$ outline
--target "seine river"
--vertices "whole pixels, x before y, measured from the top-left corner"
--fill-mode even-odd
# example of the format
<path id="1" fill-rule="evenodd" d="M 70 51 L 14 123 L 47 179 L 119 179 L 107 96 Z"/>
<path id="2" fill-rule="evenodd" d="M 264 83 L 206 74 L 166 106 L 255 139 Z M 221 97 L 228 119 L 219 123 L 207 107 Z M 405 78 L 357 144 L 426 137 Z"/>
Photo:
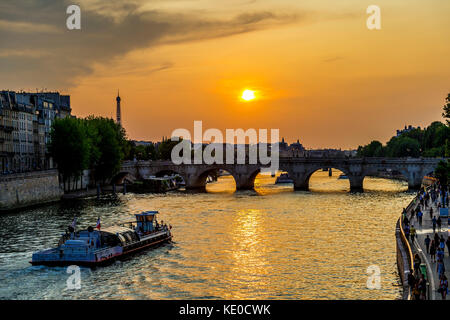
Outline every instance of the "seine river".
<path id="1" fill-rule="evenodd" d="M 52 205 L 9 214 L 0 215 L 0 298 L 5 299 L 398 299 L 401 292 L 396 266 L 395 223 L 402 210 L 414 196 L 406 191 L 407 183 L 367 177 L 364 182 L 365 193 L 349 193 L 349 181 L 337 179 L 339 172 L 334 172 L 332 178 L 322 171 L 314 174 L 310 181 L 310 192 L 293 192 L 292 185 L 274 186 L 275 177 L 259 176 L 256 182 L 256 191 L 234 191 L 234 180 L 229 176 L 220 177 L 218 182 L 208 184 L 207 193 L 190 193 L 179 191 L 163 194 L 130 194 L 106 197 L 100 200 L 90 199 Z M 173 243 L 143 252 L 125 261 L 117 262 L 110 266 L 93 269 L 81 268 L 81 289 L 68 289 L 66 283 L 69 276 L 66 268 L 32 267 L 29 262 L 34 251 L 55 246 L 60 235 L 77 215 L 79 227 L 95 226 L 98 216 L 104 226 L 132 219 L 134 213 L 152 209 L 160 211 L 159 219 L 171 223 L 174 237 Z M 367 267 L 377 265 L 381 272 L 381 289 L 367 289 Z"/>

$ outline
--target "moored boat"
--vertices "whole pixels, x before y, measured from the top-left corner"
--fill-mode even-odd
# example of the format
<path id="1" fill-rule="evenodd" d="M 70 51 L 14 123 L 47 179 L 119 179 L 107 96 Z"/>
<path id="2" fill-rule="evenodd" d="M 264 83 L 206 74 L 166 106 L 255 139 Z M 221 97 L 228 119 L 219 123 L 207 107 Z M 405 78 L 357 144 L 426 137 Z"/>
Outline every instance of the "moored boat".
<path id="1" fill-rule="evenodd" d="M 292 183 L 293 183 L 293 180 L 289 177 L 288 173 L 281 173 L 281 175 L 276 179 L 275 184 Z"/>
<path id="2" fill-rule="evenodd" d="M 92 227 L 88 227 L 88 229 L 75 231 L 75 224 L 69 227 L 65 234 L 61 236 L 57 247 L 33 253 L 31 264 L 36 265 L 61 266 L 67 265 L 94 266 L 108 264 L 120 258 L 136 252 L 162 243 L 171 241 L 172 237 L 171 230 L 171 226 L 163 223 L 159 224 L 156 218 L 158 211 L 146 211 L 135 215 L 136 221 L 122 223 L 121 225 L 107 227 L 103 229 L 100 228 L 100 221 L 97 222 L 97 231 Z"/>

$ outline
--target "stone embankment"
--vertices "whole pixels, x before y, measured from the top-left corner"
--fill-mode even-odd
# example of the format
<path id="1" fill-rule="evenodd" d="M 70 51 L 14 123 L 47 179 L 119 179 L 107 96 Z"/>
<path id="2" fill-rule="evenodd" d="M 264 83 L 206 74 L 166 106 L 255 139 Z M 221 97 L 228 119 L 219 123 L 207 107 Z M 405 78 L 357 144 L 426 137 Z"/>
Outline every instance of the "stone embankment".
<path id="1" fill-rule="evenodd" d="M 63 194 L 63 190 L 60 186 L 57 170 L 47 170 L 45 171 L 38 171 L 23 173 L 12 174 L 0 176 L 0 211 L 7 211 L 42 204 L 60 200 Z"/>

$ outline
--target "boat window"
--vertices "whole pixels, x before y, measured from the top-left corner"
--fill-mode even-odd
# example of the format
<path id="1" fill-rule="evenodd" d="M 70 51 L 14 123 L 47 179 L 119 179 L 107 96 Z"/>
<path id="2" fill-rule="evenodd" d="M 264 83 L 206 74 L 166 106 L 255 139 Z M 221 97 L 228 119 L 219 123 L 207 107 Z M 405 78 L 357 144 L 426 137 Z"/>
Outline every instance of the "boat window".
<path id="1" fill-rule="evenodd" d="M 132 242 L 139 241 L 137 234 L 134 232 L 127 232 L 126 234 L 129 236 Z"/>
<path id="2" fill-rule="evenodd" d="M 132 242 L 132 240 L 128 233 L 125 233 L 121 235 L 125 238 L 126 238 L 127 242 L 128 243 Z"/>
<path id="3" fill-rule="evenodd" d="M 122 244 L 122 245 L 126 245 L 127 241 L 121 234 L 119 234 L 117 235 Z"/>
<path id="4" fill-rule="evenodd" d="M 120 241 L 117 236 L 112 234 L 102 233 L 101 242 L 103 245 L 110 246 L 116 246 L 120 244 Z"/>

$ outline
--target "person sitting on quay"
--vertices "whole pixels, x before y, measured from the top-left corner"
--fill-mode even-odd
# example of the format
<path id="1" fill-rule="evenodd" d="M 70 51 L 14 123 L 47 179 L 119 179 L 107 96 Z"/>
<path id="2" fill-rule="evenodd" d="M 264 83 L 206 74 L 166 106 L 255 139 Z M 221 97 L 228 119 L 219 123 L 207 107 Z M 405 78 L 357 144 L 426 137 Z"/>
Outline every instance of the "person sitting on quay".
<path id="1" fill-rule="evenodd" d="M 403 219 L 403 222 L 405 226 L 408 225 L 409 225 L 409 221 L 406 215 L 405 215 Z"/>
<path id="2" fill-rule="evenodd" d="M 410 230 L 409 225 L 406 225 L 404 229 L 405 236 L 406 240 L 410 241 L 409 240 Z"/>

